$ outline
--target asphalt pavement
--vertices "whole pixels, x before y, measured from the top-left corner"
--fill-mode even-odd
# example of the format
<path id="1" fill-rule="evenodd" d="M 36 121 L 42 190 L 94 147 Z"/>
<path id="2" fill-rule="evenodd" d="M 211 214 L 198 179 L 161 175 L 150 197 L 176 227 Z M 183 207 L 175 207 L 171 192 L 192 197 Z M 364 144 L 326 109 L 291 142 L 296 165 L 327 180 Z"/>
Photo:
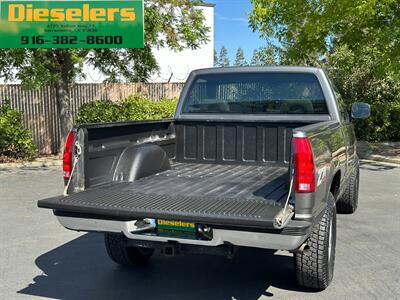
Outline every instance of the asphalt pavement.
<path id="1" fill-rule="evenodd" d="M 156 254 L 148 266 L 131 269 L 119 267 L 109 260 L 104 247 L 102 234 L 92 233 L 79 233 L 67 230 L 60 226 L 51 211 L 37 208 L 36 203 L 39 199 L 62 194 L 62 183 L 60 167 L 0 170 L 0 299 L 145 299 L 273 299 L 400 299 L 400 168 L 391 165 L 364 161 L 361 167 L 361 186 L 359 208 L 354 215 L 338 215 L 338 222 L 335 275 L 331 286 L 323 292 L 314 292 L 300 288 L 296 284 L 293 267 L 293 259 L 289 253 L 252 249 L 243 249 L 231 260 L 224 257 L 204 256 L 166 257 Z"/>

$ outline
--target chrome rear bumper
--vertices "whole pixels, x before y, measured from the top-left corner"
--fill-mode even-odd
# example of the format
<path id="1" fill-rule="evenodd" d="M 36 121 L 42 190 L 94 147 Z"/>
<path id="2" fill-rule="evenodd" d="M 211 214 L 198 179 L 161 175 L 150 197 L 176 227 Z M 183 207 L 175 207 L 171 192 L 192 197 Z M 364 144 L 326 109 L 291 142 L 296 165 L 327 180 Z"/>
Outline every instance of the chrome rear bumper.
<path id="1" fill-rule="evenodd" d="M 261 248 L 279 250 L 294 250 L 301 246 L 307 238 L 307 235 L 291 235 L 275 233 L 269 233 L 219 229 L 213 229 L 213 240 L 195 240 L 169 237 L 165 237 L 141 234 L 133 233 L 136 229 L 136 220 L 130 221 L 120 221 L 97 219 L 77 218 L 73 217 L 57 216 L 59 221 L 65 228 L 77 231 L 111 232 L 118 233 L 122 233 L 129 239 L 160 242 L 170 242 L 172 241 L 184 244 L 207 246 L 217 246 L 225 244 L 231 244 L 237 246 Z"/>

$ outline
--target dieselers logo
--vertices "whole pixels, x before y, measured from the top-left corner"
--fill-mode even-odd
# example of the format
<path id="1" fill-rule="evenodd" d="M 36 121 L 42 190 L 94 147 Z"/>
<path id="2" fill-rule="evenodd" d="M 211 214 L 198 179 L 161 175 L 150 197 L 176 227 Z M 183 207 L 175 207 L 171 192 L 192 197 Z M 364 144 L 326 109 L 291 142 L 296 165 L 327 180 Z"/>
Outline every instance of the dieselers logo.
<path id="1" fill-rule="evenodd" d="M 0 0 L 0 48 L 85 48 L 89 49 L 98 48 L 144 48 L 144 0 Z"/>
<path id="2" fill-rule="evenodd" d="M 71 22 L 109 22 L 117 21 L 128 22 L 134 22 L 136 18 L 135 9 L 131 7 L 121 8 L 93 8 L 88 4 L 83 4 L 81 8 L 47 8 L 39 7 L 35 8 L 34 4 L 8 4 L 8 22 L 65 22 L 63 21 Z"/>

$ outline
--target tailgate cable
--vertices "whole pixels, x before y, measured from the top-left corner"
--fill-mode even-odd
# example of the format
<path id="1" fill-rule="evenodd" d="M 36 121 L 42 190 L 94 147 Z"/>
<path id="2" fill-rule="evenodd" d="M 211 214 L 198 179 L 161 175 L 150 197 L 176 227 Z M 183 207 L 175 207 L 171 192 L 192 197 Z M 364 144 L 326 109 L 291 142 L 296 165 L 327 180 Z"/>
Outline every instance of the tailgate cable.
<path id="1" fill-rule="evenodd" d="M 63 195 L 66 196 L 68 196 L 68 189 L 70 185 L 75 169 L 81 155 L 82 151 L 81 145 L 77 141 L 75 144 L 74 165 L 73 163 L 73 165 L 70 176 L 66 185 L 64 189 Z"/>
<path id="2" fill-rule="evenodd" d="M 278 214 L 275 218 L 274 221 L 274 227 L 278 229 L 283 229 L 292 217 L 293 217 L 294 213 L 294 207 L 288 203 L 291 197 L 293 187 L 294 175 L 294 169 L 293 167 L 290 173 L 290 182 L 288 194 L 285 203 L 284 207 Z"/>

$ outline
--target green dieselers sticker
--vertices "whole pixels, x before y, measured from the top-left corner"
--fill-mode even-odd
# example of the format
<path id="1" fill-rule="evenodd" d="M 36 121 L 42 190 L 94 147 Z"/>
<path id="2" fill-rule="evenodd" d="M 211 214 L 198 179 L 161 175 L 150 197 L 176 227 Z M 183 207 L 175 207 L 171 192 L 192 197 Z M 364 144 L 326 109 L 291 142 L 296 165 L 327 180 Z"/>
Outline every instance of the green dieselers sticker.
<path id="1" fill-rule="evenodd" d="M 170 220 L 157 219 L 157 223 L 158 229 L 171 230 L 180 231 L 191 232 L 195 233 L 196 231 L 196 227 L 195 223 L 189 222 Z"/>
<path id="2" fill-rule="evenodd" d="M 55 0 L 51 1 L 39 0 L 0 0 L 0 48 L 143 48 L 144 42 L 144 15 L 143 0 L 68 0 Z"/>

